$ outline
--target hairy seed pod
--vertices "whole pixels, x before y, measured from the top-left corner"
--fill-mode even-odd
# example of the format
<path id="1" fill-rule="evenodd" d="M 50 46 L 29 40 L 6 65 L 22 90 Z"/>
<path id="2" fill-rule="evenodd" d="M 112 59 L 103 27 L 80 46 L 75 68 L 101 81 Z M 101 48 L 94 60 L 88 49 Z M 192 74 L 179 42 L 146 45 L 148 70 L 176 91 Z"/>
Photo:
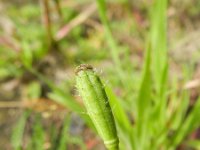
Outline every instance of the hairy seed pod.
<path id="1" fill-rule="evenodd" d="M 118 150 L 119 141 L 118 138 L 115 124 L 114 119 L 108 99 L 104 89 L 104 87 L 100 79 L 96 73 L 90 65 L 89 65 L 84 64 L 79 66 L 76 70 L 76 81 L 78 90 L 80 94 L 83 99 L 85 106 L 90 117 L 96 128 L 98 133 L 101 137 L 103 140 L 105 145 L 108 150 Z"/>

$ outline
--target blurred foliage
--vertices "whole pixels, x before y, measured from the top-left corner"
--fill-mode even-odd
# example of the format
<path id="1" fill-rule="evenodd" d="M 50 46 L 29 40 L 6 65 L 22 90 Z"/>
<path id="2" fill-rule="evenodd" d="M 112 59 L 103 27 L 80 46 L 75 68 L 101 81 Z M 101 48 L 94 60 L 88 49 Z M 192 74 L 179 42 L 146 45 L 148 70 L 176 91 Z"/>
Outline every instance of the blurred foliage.
<path id="1" fill-rule="evenodd" d="M 117 124 L 121 143 L 121 149 L 151 149 L 156 149 L 160 148 L 173 150 L 180 146 L 199 148 L 199 141 L 190 138 L 190 134 L 199 127 L 199 107 L 198 92 L 194 92 L 197 96 L 193 99 L 191 90 L 183 90 L 183 84 L 192 78 L 195 73 L 200 48 L 191 46 L 191 50 L 195 49 L 195 61 L 191 58 L 185 62 L 176 62 L 170 51 L 183 36 L 189 37 L 188 31 L 193 30 L 199 23 L 200 4 L 198 0 L 189 1 L 173 0 L 169 2 L 165 0 L 146 1 L 112 0 L 107 1 L 103 0 L 96 1 L 97 8 L 79 24 L 72 23 L 95 2 L 90 0 L 49 0 L 47 6 L 44 0 L 38 2 L 28 1 L 17 2 L 19 1 L 0 2 L 0 74 L 1 89 L 5 85 L 14 80 L 18 81 L 17 89 L 2 94 L 17 91 L 16 97 L 10 98 L 17 101 L 22 100 L 22 106 L 23 113 L 13 129 L 11 140 L 12 147 L 17 150 L 24 149 L 57 149 L 61 150 L 68 149 L 77 149 L 76 145 L 82 149 L 88 149 L 84 135 L 72 136 L 70 132 L 74 128 L 69 125 L 73 122 L 70 112 L 78 114 L 87 126 L 96 132 L 82 104 L 82 100 L 76 94 L 74 79 L 74 68 L 81 63 L 88 63 L 99 68 L 98 71 L 103 78 Z M 48 106 L 58 105 L 58 109 L 52 111 L 35 112 L 34 106 L 26 108 L 24 101 L 30 105 L 35 101 L 43 107 L 40 103 L 43 97 L 54 104 L 44 103 Z M 65 33 L 65 25 L 69 30 L 62 39 L 57 40 L 56 36 L 59 31 Z M 184 57 L 184 47 L 182 45 L 179 57 Z M 172 73 L 174 68 L 178 67 L 177 72 Z M 58 112 L 63 109 L 60 105 L 65 107 L 64 112 Z M 70 29 L 69 23 L 74 24 Z"/>

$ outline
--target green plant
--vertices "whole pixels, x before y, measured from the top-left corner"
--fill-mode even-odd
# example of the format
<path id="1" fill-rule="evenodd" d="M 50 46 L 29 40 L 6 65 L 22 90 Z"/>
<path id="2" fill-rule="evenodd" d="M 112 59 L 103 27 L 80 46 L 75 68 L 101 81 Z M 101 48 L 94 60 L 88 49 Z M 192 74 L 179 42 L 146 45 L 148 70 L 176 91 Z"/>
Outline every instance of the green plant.
<path id="1" fill-rule="evenodd" d="M 76 77 L 77 87 L 80 93 L 83 98 L 87 111 L 97 130 L 102 139 L 103 139 L 104 143 L 108 150 L 118 150 L 118 144 L 119 142 L 117 134 L 114 120 L 110 105 L 108 99 L 108 98 L 105 92 L 104 87 L 100 79 L 93 69 L 90 65 L 84 65 L 84 64 L 79 66 L 76 70 L 77 77 L 76 75 Z"/>
<path id="2" fill-rule="evenodd" d="M 179 79 L 175 74 L 171 75 L 169 80 L 168 74 L 170 65 L 168 61 L 171 59 L 168 55 L 168 49 L 167 30 L 167 14 L 168 0 L 155 0 L 138 2 L 136 5 L 141 5 L 140 9 L 135 6 L 134 2 L 126 0 L 109 1 L 101 0 L 96 1 L 99 14 L 99 18 L 92 16 L 85 22 L 79 25 L 75 26 L 65 39 L 59 41 L 55 41 L 58 47 L 50 49 L 48 39 L 54 38 L 55 32 L 64 23 L 68 24 L 82 14 L 82 6 L 89 8 L 87 4 L 91 0 L 82 0 L 70 1 L 66 2 L 61 2 L 62 20 L 57 20 L 52 7 L 51 12 L 46 13 L 51 21 L 43 26 L 39 20 L 40 8 L 37 3 L 22 5 L 20 11 L 13 5 L 8 11 L 17 29 L 8 41 L 14 42 L 14 48 L 3 42 L 5 46 L 1 47 L 0 52 L 0 77 L 1 81 L 5 81 L 15 78 L 28 90 L 28 95 L 32 98 L 47 98 L 65 106 L 67 110 L 78 113 L 89 128 L 95 129 L 89 117 L 94 118 L 93 121 L 98 132 L 102 129 L 97 120 L 98 117 L 101 122 L 106 122 L 106 118 L 104 114 L 110 116 L 111 124 L 107 124 L 103 127 L 106 131 L 101 136 L 106 142 L 108 137 L 112 139 L 119 138 L 119 150 L 176 150 L 179 146 L 192 147 L 198 149 L 200 144 L 198 140 L 189 139 L 189 135 L 200 126 L 199 116 L 200 102 L 198 98 L 191 107 L 190 102 L 190 91 L 181 88 Z M 110 64 L 103 69 L 105 77 L 110 83 L 105 85 L 101 83 L 96 84 L 92 81 L 82 82 L 78 87 L 85 94 L 81 94 L 85 102 L 93 99 L 84 98 L 88 94 L 97 97 L 102 97 L 103 105 L 93 102 L 88 104 L 98 106 L 101 110 L 97 109 L 99 117 L 89 109 L 89 116 L 83 113 L 85 110 L 78 98 L 74 98 L 74 82 L 71 78 L 70 73 L 78 62 L 101 65 Z M 81 149 L 87 149 L 81 136 L 75 137 L 70 137 L 69 129 L 70 121 L 67 119 L 60 134 L 58 130 L 49 136 L 52 146 L 50 149 L 65 149 L 69 147 L 71 143 L 81 146 Z M 46 132 L 41 119 L 35 121 L 32 126 L 34 133 L 30 138 L 30 143 L 27 149 L 32 149 L 33 145 L 36 150 L 41 149 L 46 141 Z M 27 116 L 25 111 L 16 127 L 13 131 L 12 142 L 13 149 L 22 149 Z M 98 79 L 98 75 L 88 66 L 83 66 L 78 69 L 77 78 L 82 81 L 85 77 L 83 73 L 89 74 L 92 79 Z M 194 71 L 191 66 L 183 66 L 183 83 L 190 79 Z M 134 46 L 129 48 L 126 39 L 130 40 L 131 43 L 139 40 L 142 44 L 139 47 L 139 53 L 140 61 L 137 62 L 137 53 Z M 124 6 L 121 2 L 129 6 L 119 19 L 115 19 L 115 9 L 109 6 L 115 5 L 117 11 Z M 58 75 L 65 73 L 69 71 L 70 80 L 66 78 L 62 80 L 62 84 L 58 84 L 60 79 Z M 81 88 L 85 83 L 93 86 L 84 92 Z M 110 107 L 106 108 L 104 104 L 109 100 Z M 55 74 L 48 74 L 49 70 L 55 72 Z M 53 126 L 52 132 L 58 127 Z M 141 68 L 141 58 L 144 64 Z M 46 36 L 46 32 L 49 32 L 49 37 Z M 104 107 L 109 110 L 104 112 Z M 117 139 L 114 146 L 118 145 Z M 146 50 L 144 45 L 146 39 Z M 126 32 L 130 33 L 129 38 Z M 102 91 L 99 95 L 97 91 Z M 28 84 L 26 79 L 28 75 Z M 136 16 L 135 21 L 133 16 Z"/>
<path id="3" fill-rule="evenodd" d="M 19 150 L 21 149 L 23 136 L 26 123 L 26 120 L 28 116 L 28 113 L 27 112 L 23 114 L 16 125 L 13 129 L 13 131 L 11 139 L 12 148 L 15 150 Z"/>

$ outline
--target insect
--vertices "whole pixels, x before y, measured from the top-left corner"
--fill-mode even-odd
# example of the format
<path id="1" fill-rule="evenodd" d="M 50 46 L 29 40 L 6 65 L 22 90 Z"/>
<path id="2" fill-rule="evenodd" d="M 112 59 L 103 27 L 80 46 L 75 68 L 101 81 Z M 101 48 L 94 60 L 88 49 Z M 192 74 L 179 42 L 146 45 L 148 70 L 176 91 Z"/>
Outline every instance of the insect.
<path id="1" fill-rule="evenodd" d="M 119 141 L 118 139 L 117 132 L 114 119 L 110 105 L 103 85 L 99 77 L 95 71 L 94 71 L 92 66 L 85 64 L 83 64 L 78 67 L 77 68 L 75 72 L 76 74 L 76 82 L 78 90 L 80 94 L 83 99 L 84 104 L 89 115 L 96 128 L 98 133 L 103 140 L 105 145 L 108 150 L 118 150 Z"/>

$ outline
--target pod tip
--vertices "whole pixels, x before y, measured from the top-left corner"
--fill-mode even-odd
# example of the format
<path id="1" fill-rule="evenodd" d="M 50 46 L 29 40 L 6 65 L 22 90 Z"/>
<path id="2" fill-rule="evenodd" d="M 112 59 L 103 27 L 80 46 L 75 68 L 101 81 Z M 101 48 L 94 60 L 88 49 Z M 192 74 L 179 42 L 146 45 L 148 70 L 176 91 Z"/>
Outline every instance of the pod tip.
<path id="1" fill-rule="evenodd" d="M 75 73 L 77 76 L 79 72 L 85 70 L 93 70 L 93 67 L 91 65 L 87 64 L 82 64 L 78 66 L 75 70 Z"/>

